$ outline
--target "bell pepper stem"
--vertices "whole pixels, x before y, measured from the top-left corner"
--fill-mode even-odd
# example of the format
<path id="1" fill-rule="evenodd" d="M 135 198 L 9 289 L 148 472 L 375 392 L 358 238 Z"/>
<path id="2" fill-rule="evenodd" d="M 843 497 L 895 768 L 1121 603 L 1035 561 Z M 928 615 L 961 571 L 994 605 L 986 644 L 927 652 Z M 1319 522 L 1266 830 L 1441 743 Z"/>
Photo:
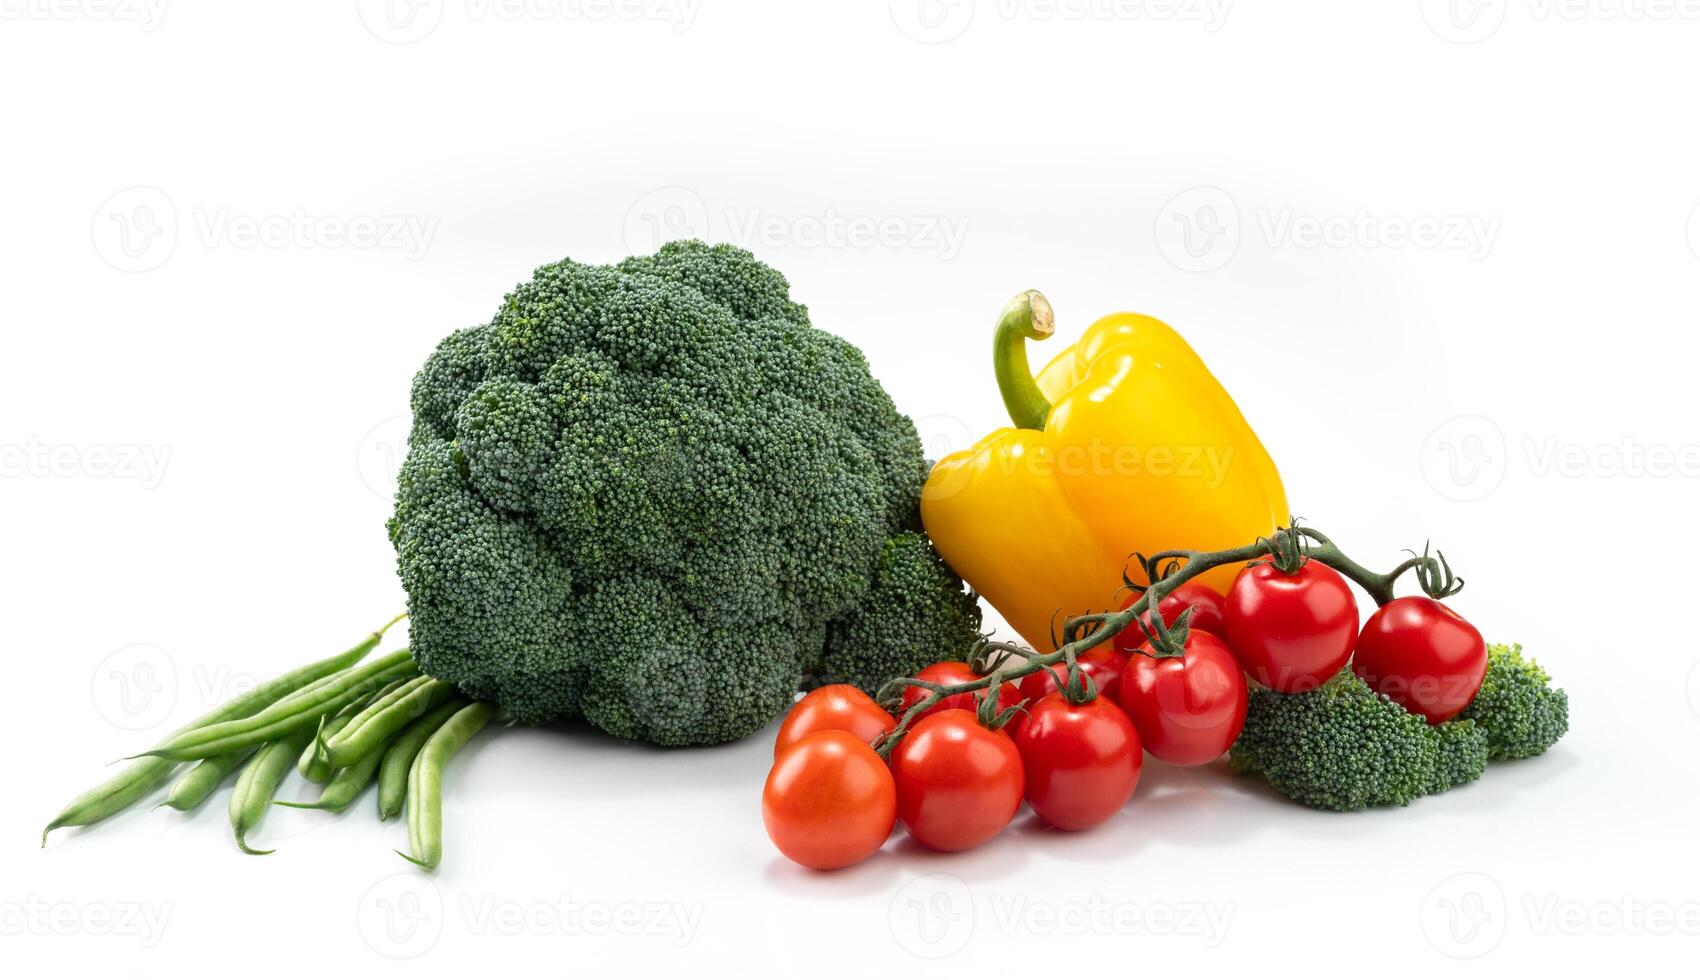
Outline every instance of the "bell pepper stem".
<path id="1" fill-rule="evenodd" d="M 994 338 L 994 370 L 1003 400 L 1013 424 L 1019 428 L 1043 430 L 1052 405 L 1041 391 L 1030 368 L 1026 350 L 1027 340 L 1044 340 L 1054 333 L 1054 315 L 1049 302 L 1038 290 L 1026 290 L 1007 302 L 998 321 Z"/>

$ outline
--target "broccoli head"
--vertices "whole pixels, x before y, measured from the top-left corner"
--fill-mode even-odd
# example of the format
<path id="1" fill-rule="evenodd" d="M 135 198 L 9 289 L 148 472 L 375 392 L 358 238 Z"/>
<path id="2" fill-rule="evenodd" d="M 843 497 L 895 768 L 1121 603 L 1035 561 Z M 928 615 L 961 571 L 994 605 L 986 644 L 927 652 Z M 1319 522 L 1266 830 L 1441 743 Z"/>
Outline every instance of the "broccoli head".
<path id="1" fill-rule="evenodd" d="M 1300 694 L 1286 694 L 1259 688 L 1251 692 L 1245 724 L 1230 753 L 1230 762 L 1238 771 L 1260 773 L 1278 792 L 1300 803 L 1320 809 L 1352 811 L 1388 804 L 1404 805 L 1429 791 L 1434 784 L 1440 739 L 1426 721 L 1371 688 L 1347 669 L 1317 688 Z"/>
<path id="2" fill-rule="evenodd" d="M 413 653 L 425 672 L 499 704 L 524 723 L 579 717 L 615 735 L 669 745 L 713 743 L 748 735 L 783 710 L 806 679 L 844 680 L 868 687 L 934 660 L 963 657 L 979 630 L 978 603 L 932 549 L 920 528 L 918 499 L 928 468 L 914 425 L 893 404 L 854 345 L 812 326 L 781 275 L 741 249 L 682 241 L 608 267 L 564 261 L 542 267 L 509 295 L 490 322 L 444 339 L 413 382 L 413 426 L 390 530 L 409 604 Z"/>
<path id="3" fill-rule="evenodd" d="M 1483 775 L 1489 760 L 1488 737 L 1484 729 L 1467 719 L 1454 719 L 1433 727 L 1437 742 L 1436 764 L 1424 793 L 1431 795 L 1474 781 Z"/>
<path id="4" fill-rule="evenodd" d="M 1473 720 L 1486 734 L 1489 757 L 1496 760 L 1528 758 L 1545 752 L 1566 733 L 1568 726 L 1568 698 L 1565 690 L 1551 687 L 1549 674 L 1534 661 L 1524 657 L 1521 645 L 1489 644 L 1488 665 L 1481 688 L 1472 702 L 1458 717 Z"/>

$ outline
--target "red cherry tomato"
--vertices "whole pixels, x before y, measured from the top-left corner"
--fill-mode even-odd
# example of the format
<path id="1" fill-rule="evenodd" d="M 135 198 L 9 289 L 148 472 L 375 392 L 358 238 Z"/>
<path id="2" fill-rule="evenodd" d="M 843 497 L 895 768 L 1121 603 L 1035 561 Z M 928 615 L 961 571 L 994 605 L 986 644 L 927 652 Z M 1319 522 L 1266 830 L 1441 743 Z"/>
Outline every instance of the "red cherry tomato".
<path id="1" fill-rule="evenodd" d="M 973 672 L 965 662 L 945 661 L 928 666 L 914 676 L 919 679 L 946 685 L 953 685 L 975 680 L 982 676 Z M 922 718 L 947 710 L 955 709 L 976 710 L 978 691 L 949 696 L 922 713 Z M 931 694 L 927 689 L 912 685 L 905 688 L 898 714 L 905 712 Z M 1000 688 L 998 699 L 998 711 L 1019 703 L 1020 699 L 1016 685 L 1006 681 Z"/>
<path id="2" fill-rule="evenodd" d="M 1295 573 L 1286 573 L 1267 562 L 1245 566 L 1237 575 L 1226 599 L 1225 640 L 1248 674 L 1259 683 L 1280 692 L 1297 693 L 1313 689 L 1339 672 L 1351 655 L 1358 631 L 1358 610 L 1349 585 L 1339 573 L 1315 560 L 1305 561 Z"/>
<path id="3" fill-rule="evenodd" d="M 1119 694 L 1119 679 L 1126 666 L 1127 658 L 1113 649 L 1108 642 L 1077 656 L 1079 669 L 1094 680 L 1099 698 L 1114 701 Z M 1058 691 L 1058 677 L 1067 678 L 1066 669 L 1061 663 L 1052 668 L 1040 670 L 1023 678 L 1019 688 L 1020 699 L 1026 700 L 1028 712 L 1045 696 Z"/>
<path id="4" fill-rule="evenodd" d="M 1139 735 L 1123 710 L 1108 698 L 1100 697 L 1081 705 L 1070 704 L 1059 692 L 1045 696 L 1029 708 L 1029 720 L 1015 738 L 1025 770 L 1025 797 L 1039 818 L 1060 829 L 1074 831 L 1089 829 L 1113 817 L 1130 800 L 1140 776 L 1143 756 Z"/>
<path id="5" fill-rule="evenodd" d="M 864 692 L 851 685 L 839 684 L 824 686 L 808 693 L 793 706 L 780 727 L 775 744 L 775 758 L 786 748 L 808 735 L 818 731 L 848 731 L 869 744 L 896 726 L 896 720 Z"/>
<path id="6" fill-rule="evenodd" d="M 1397 598 L 1372 614 L 1359 636 L 1353 659 L 1353 671 L 1374 689 L 1434 724 L 1449 720 L 1467 707 L 1481 687 L 1487 666 L 1486 646 L 1480 631 L 1442 603 L 1425 596 Z"/>
<path id="7" fill-rule="evenodd" d="M 1138 731 L 1145 750 L 1157 758 L 1174 765 L 1189 766 L 1205 764 L 1222 756 L 1237 738 L 1244 723 L 1248 701 L 1247 685 L 1240 665 L 1226 645 L 1217 636 L 1201 631 L 1189 631 L 1181 656 L 1154 656 L 1149 645 L 1132 656 L 1121 684 L 1121 704 Z"/>
<path id="8" fill-rule="evenodd" d="M 896 783 L 898 812 L 913 839 L 927 847 L 943 851 L 966 850 L 996 836 L 1011 820 L 1021 804 L 1024 786 L 1024 768 L 1016 746 L 1008 735 L 982 727 L 973 711 L 951 709 L 928 716 L 912 728 L 892 753 L 891 766 Z"/>
<path id="9" fill-rule="evenodd" d="M 806 736 L 780 754 L 765 782 L 762 805 L 764 824 L 772 842 L 788 858 L 811 869 L 828 870 L 855 864 L 876 852 L 890 835 L 896 816 L 896 785 L 886 763 L 867 743 L 847 731 L 822 731 Z"/>
<path id="10" fill-rule="evenodd" d="M 1226 601 L 1222 594 L 1199 582 L 1189 580 L 1160 601 L 1158 608 L 1165 624 L 1172 626 L 1180 615 L 1190 606 L 1194 611 L 1189 627 L 1221 636 L 1224 628 Z M 1115 649 L 1125 654 L 1132 653 L 1143 645 L 1147 638 L 1137 623 L 1131 623 L 1114 638 Z M 1138 599 L 1138 594 L 1129 596 L 1120 607 L 1125 610 Z M 1149 625 L 1148 615 L 1140 617 Z"/>

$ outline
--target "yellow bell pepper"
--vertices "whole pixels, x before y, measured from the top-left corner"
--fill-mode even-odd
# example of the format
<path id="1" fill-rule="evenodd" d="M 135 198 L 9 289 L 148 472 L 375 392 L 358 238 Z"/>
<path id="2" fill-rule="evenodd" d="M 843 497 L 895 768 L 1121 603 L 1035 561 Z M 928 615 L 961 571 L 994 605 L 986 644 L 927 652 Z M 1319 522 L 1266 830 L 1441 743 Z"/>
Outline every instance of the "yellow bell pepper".
<path id="1" fill-rule="evenodd" d="M 925 527 L 942 557 L 1038 651 L 1053 650 L 1052 633 L 1068 616 L 1116 608 L 1124 578 L 1131 554 L 1177 549 L 1211 550 L 1246 544 L 1288 522 L 1287 500 L 1275 465 L 1229 395 L 1186 342 L 1169 325 L 1148 316 L 1122 312 L 1099 319 L 1075 345 L 1060 352 L 1035 379 L 1027 363 L 1026 341 L 1047 339 L 1054 331 L 1053 311 L 1041 293 L 1029 290 L 1008 303 L 995 331 L 994 368 L 1014 428 L 1002 428 L 936 463 L 922 492 L 921 512 Z M 1224 592 L 1238 568 L 1228 565 L 1201 575 L 1199 580 Z"/>

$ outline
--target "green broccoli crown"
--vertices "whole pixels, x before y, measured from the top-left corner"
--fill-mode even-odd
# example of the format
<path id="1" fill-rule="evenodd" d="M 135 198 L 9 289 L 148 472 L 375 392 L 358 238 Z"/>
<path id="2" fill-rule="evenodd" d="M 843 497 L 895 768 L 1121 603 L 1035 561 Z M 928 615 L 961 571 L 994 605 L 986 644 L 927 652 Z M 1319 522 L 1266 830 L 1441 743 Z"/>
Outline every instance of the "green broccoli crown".
<path id="1" fill-rule="evenodd" d="M 1346 670 L 1319 687 L 1300 694 L 1286 694 L 1258 688 L 1251 693 L 1244 727 L 1229 756 L 1236 770 L 1260 773 L 1278 792 L 1310 807 L 1350 812 L 1380 805 L 1404 805 L 1425 793 L 1433 785 L 1440 739 L 1422 717 L 1414 715 Z"/>
<path id="2" fill-rule="evenodd" d="M 713 743 L 747 735 L 786 707 L 806 674 L 847 678 L 866 685 L 966 651 L 978 626 L 978 606 L 921 535 L 917 500 L 928 469 L 914 425 L 893 404 L 854 345 L 812 326 L 781 275 L 737 248 L 681 241 L 607 268 L 564 261 L 542 267 L 509 295 L 490 322 L 445 338 L 413 382 L 414 423 L 390 531 L 410 609 L 412 646 L 424 671 L 500 704 L 523 722 L 580 717 L 613 734 L 669 745 Z"/>
<path id="3" fill-rule="evenodd" d="M 1528 758 L 1543 753 L 1560 739 L 1568 730 L 1568 698 L 1565 690 L 1551 687 L 1549 674 L 1534 661 L 1524 657 L 1521 645 L 1489 644 L 1488 665 L 1481 688 L 1472 703 L 1460 714 L 1461 718 L 1472 719 L 1486 734 L 1489 757 L 1496 760 Z"/>
<path id="4" fill-rule="evenodd" d="M 1483 775 L 1489 760 L 1488 737 L 1486 731 L 1470 720 L 1455 719 L 1433 727 L 1437 742 L 1436 763 L 1425 793 L 1431 795 L 1472 782 Z"/>

